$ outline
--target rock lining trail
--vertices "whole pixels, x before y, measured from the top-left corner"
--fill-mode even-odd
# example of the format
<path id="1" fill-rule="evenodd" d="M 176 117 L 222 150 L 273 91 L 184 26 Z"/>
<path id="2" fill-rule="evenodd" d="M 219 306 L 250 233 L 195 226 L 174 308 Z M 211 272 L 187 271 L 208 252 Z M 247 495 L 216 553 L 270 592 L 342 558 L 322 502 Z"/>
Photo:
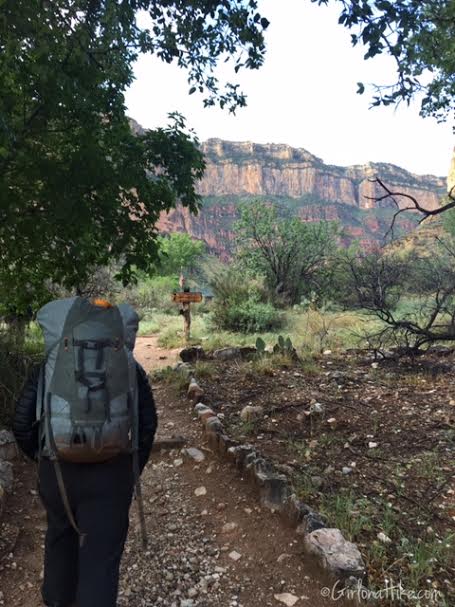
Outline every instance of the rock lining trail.
<path id="1" fill-rule="evenodd" d="M 314 576 L 302 554 L 302 540 L 293 531 L 282 526 L 277 515 L 261 507 L 252 489 L 239 475 L 236 470 L 220 460 L 207 448 L 200 426 L 194 422 L 190 404 L 163 384 L 153 385 L 159 420 L 159 437 L 181 434 L 187 438 L 188 446 L 199 450 L 189 455 L 177 449 L 153 454 L 143 474 L 143 493 L 149 539 L 147 552 L 142 549 L 136 507 L 132 506 L 130 530 L 122 563 L 118 607 L 276 607 L 287 605 L 322 607 L 334 602 L 321 596 L 322 583 Z M 36 491 L 36 476 L 33 465 L 19 461 L 15 466 L 15 489 L 7 504 L 4 520 L 13 532 L 18 528 L 17 541 L 0 562 L 0 605 L 7 607 L 38 607 L 42 605 L 39 593 L 45 525 L 45 516 Z M 173 363 L 177 358 L 177 351 L 158 349 L 155 338 L 139 338 L 136 356 L 147 370 Z"/>

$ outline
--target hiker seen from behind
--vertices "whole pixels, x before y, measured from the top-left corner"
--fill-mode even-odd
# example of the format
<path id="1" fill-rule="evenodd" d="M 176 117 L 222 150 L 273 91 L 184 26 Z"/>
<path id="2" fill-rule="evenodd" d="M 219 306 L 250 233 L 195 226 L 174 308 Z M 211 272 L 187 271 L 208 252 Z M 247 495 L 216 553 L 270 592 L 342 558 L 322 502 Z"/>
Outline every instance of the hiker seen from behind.
<path id="1" fill-rule="evenodd" d="M 140 486 L 140 475 L 149 457 L 157 426 L 157 417 L 152 391 L 145 372 L 134 358 L 133 352 L 138 326 L 138 316 L 129 304 L 112 305 L 106 301 L 74 297 L 49 302 L 37 313 L 37 320 L 43 331 L 46 351 L 45 360 L 30 376 L 16 405 L 13 429 L 18 445 L 26 455 L 38 462 L 39 493 L 47 515 L 42 596 L 46 607 L 115 607 L 118 593 L 119 568 L 129 525 L 129 510 L 134 492 L 138 506 L 144 545 L 147 541 Z"/>

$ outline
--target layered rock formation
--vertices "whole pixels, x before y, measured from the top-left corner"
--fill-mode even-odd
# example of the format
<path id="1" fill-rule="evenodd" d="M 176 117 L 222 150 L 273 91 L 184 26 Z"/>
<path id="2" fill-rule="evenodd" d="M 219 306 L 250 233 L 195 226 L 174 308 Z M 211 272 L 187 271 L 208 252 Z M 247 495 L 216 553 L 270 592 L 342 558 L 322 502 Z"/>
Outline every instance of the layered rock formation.
<path id="1" fill-rule="evenodd" d="M 377 201 L 385 192 L 373 179 L 378 176 L 391 190 L 414 196 L 422 206 L 432 209 L 437 207 L 446 189 L 444 179 L 428 175 L 418 176 L 396 166 L 382 163 L 345 167 L 324 164 L 322 160 L 303 149 L 298 149 L 285 145 L 226 142 L 219 139 L 211 139 L 201 145 L 207 161 L 206 173 L 199 185 L 199 192 L 204 198 L 204 204 L 198 217 L 191 216 L 185 209 L 178 209 L 161 217 L 158 228 L 163 232 L 186 231 L 196 238 L 204 240 L 212 251 L 224 257 L 229 255 L 231 242 L 233 238 L 232 226 L 238 214 L 238 202 L 252 198 L 278 202 L 291 208 L 303 221 L 338 220 L 345 228 L 348 240 L 359 239 L 366 248 L 381 241 L 389 226 L 395 204 L 390 200 Z M 400 229 L 409 231 L 416 224 L 412 217 L 405 217 Z M 409 205 L 409 201 L 402 197 L 395 197 L 400 207 Z"/>

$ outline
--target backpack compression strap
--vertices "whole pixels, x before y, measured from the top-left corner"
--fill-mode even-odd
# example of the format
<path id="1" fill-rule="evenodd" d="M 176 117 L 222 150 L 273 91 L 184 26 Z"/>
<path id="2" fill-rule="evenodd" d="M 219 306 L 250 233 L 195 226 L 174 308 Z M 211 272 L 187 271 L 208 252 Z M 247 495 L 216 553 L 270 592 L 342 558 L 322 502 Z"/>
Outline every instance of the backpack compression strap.
<path id="1" fill-rule="evenodd" d="M 54 468 L 56 475 L 57 482 L 60 494 L 66 514 L 71 525 L 78 535 L 79 537 L 80 546 L 82 547 L 84 543 L 85 538 L 87 534 L 81 532 L 75 520 L 69 501 L 67 493 L 65 486 L 61 468 L 60 463 L 57 458 L 53 459 Z"/>

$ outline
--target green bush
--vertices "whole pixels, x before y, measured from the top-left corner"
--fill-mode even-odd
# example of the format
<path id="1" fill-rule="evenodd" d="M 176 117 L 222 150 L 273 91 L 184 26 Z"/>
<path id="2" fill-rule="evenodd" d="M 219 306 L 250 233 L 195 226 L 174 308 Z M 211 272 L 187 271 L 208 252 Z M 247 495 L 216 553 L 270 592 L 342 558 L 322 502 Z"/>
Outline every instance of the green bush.
<path id="1" fill-rule="evenodd" d="M 126 299 L 135 307 L 140 311 L 145 312 L 153 308 L 169 313 L 177 313 L 178 307 L 172 300 L 172 292 L 180 289 L 177 276 L 156 276 L 151 278 L 146 278 L 130 289 L 126 294 Z"/>
<path id="2" fill-rule="evenodd" d="M 231 306 L 222 310 L 218 309 L 214 314 L 215 323 L 226 330 L 243 332 L 244 333 L 255 333 L 264 332 L 276 329 L 282 325 L 282 319 L 280 313 L 269 303 L 260 302 L 253 299 L 248 299 L 245 301 Z"/>
<path id="3" fill-rule="evenodd" d="M 264 332 L 272 330 L 281 326 L 283 321 L 282 315 L 268 300 L 267 293 L 262 280 L 259 278 L 250 276 L 235 265 L 228 266 L 220 263 L 215 263 L 205 269 L 208 283 L 214 294 L 214 299 L 211 304 L 211 319 L 217 329 L 246 333 Z"/>
<path id="4" fill-rule="evenodd" d="M 25 332 L 25 342 L 22 333 L 18 336 L 5 326 L 0 328 L 0 367 L 1 371 L 0 386 L 0 427 L 10 427 L 16 401 L 32 366 L 39 363 L 43 355 L 43 346 L 41 337 L 35 330 L 34 325 Z"/>

